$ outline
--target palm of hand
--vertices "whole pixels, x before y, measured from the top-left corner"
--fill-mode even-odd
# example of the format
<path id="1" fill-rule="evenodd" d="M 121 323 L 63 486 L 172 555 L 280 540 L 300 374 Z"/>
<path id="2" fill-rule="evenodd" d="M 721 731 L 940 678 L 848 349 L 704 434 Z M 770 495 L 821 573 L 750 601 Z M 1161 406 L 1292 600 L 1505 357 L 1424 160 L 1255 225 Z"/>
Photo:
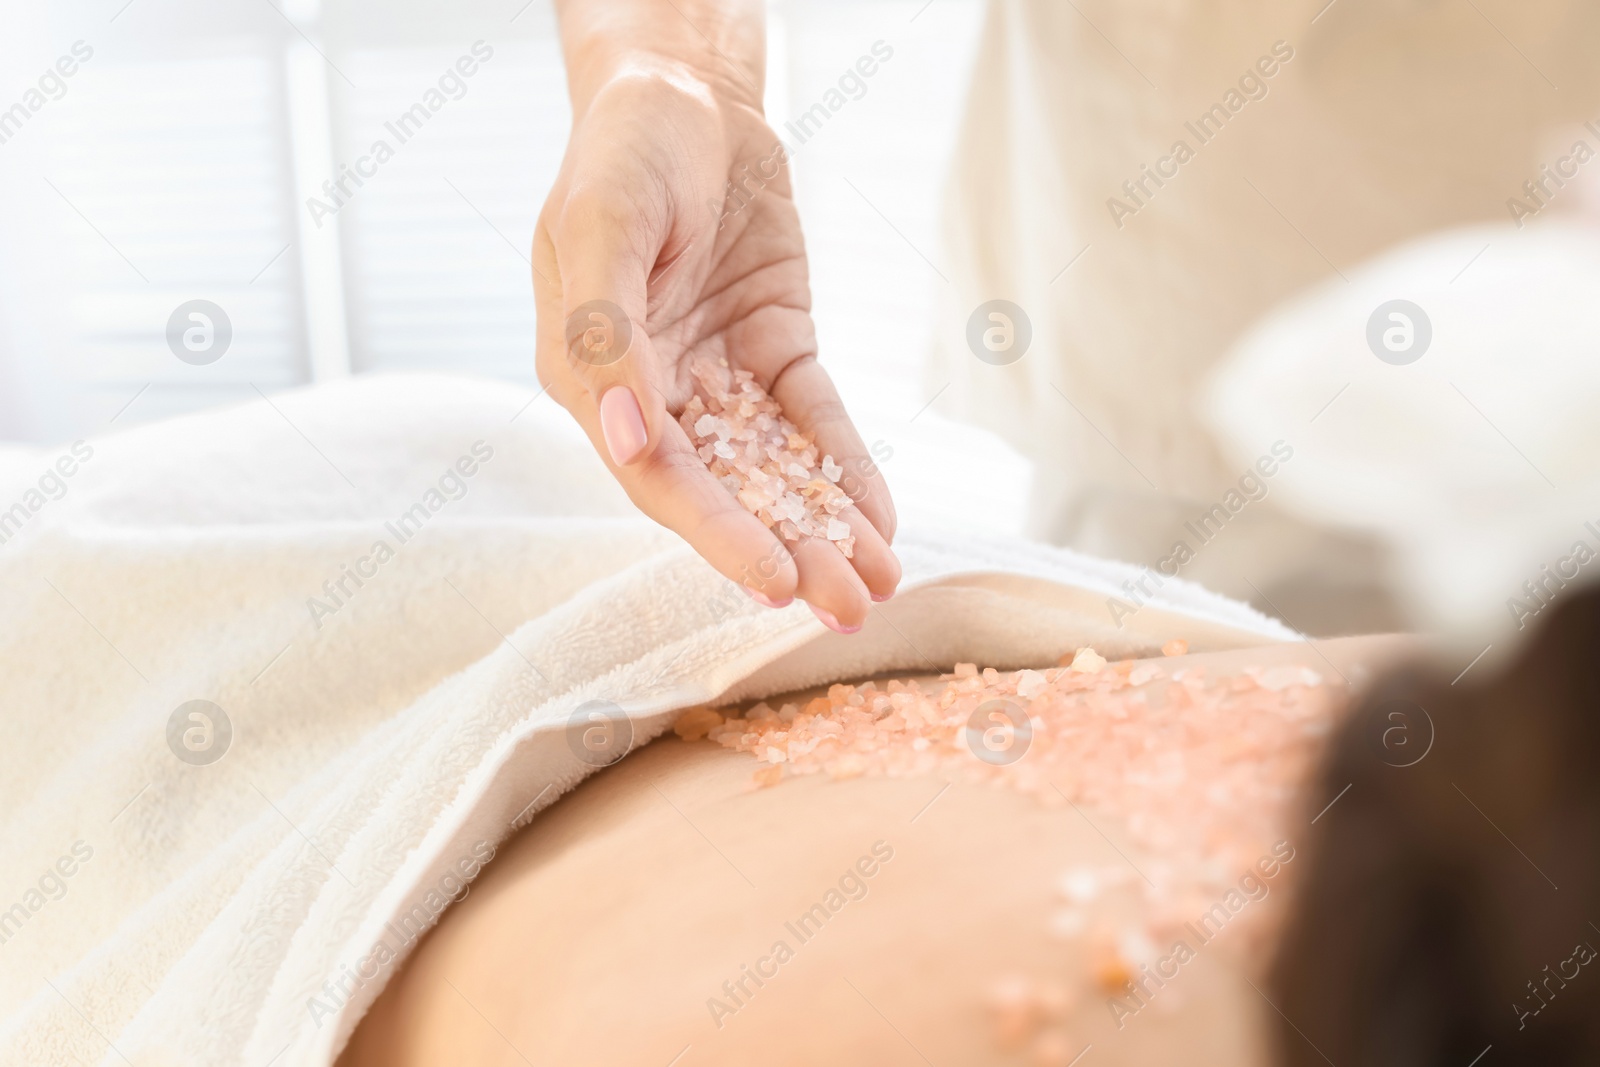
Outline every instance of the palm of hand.
<path id="1" fill-rule="evenodd" d="M 864 618 L 870 597 L 884 599 L 899 581 L 899 566 L 888 546 L 894 524 L 893 506 L 828 377 L 817 361 L 804 247 L 781 147 L 757 110 L 655 85 L 625 85 L 580 116 L 563 170 L 542 215 L 535 242 L 535 288 L 539 303 L 539 374 L 555 398 L 577 417 L 636 504 L 681 535 L 724 574 L 776 604 L 799 594 L 834 628 L 851 629 Z M 694 391 L 691 363 L 703 356 L 749 371 L 820 448 L 854 471 L 857 506 L 844 515 L 857 539 L 856 556 L 848 562 L 828 543 L 784 546 L 710 475 L 675 420 Z M 618 363 L 597 367 L 569 357 L 565 316 L 595 298 L 616 302 L 629 321 L 633 340 Z M 644 422 L 638 451 L 619 463 L 598 408 L 617 385 L 627 385 L 638 402 Z"/>

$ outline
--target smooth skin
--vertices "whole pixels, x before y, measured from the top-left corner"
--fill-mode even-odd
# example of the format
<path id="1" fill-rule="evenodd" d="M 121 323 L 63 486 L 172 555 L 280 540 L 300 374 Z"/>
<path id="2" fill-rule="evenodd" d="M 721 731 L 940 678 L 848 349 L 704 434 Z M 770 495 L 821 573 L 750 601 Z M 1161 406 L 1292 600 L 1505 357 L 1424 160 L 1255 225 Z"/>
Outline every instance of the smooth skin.
<path id="1" fill-rule="evenodd" d="M 574 115 L 567 155 L 537 224 L 532 258 L 538 314 L 537 371 L 552 396 L 577 419 L 618 481 L 641 510 L 677 533 L 718 570 L 764 602 L 780 607 L 798 595 L 832 628 L 850 633 L 863 622 L 873 600 L 892 596 L 902 572 L 890 545 L 897 520 L 887 488 L 817 357 L 805 249 L 779 140 L 763 117 L 765 18 L 760 0 L 563 0 L 558 7 Z M 733 368 L 749 370 L 796 424 L 847 471 L 841 483 L 856 503 L 842 515 L 857 539 L 853 560 L 828 543 L 813 540 L 788 548 L 713 478 L 676 421 L 692 393 L 691 359 L 725 357 Z M 601 366 L 569 352 L 568 321 L 591 301 L 608 301 L 626 313 L 633 335 L 625 356 Z M 731 180 L 756 193 L 741 209 L 724 195 Z"/>
<path id="2" fill-rule="evenodd" d="M 928 777 L 791 778 L 774 788 L 751 789 L 756 759 L 706 741 L 685 743 L 670 734 L 590 778 L 511 839 L 387 984 L 338 1062 L 340 1067 L 517 1067 L 528 1064 L 636 1065 L 985 1064 L 1065 1064 L 1087 1044 L 1094 1048 L 1082 1067 L 1172 1063 L 1263 1065 L 1270 1008 L 1259 990 L 1261 961 L 1235 949 L 1207 949 L 1144 1011 L 1120 1027 L 1095 983 L 1086 943 L 1049 937 L 1061 872 L 1071 867 L 1161 862 L 1132 843 L 1125 826 L 1141 813 L 1050 806 L 1017 791 Z M 1301 664 L 1354 683 L 1423 648 L 1415 639 L 1379 636 L 1290 644 L 1162 661 L 1165 668 L 1199 667 L 1220 681 L 1251 665 Z M 1035 1062 L 1027 1050 L 1002 1047 L 985 1000 L 997 980 L 1012 973 L 1061 982 L 1079 1001 L 1063 1031 L 1064 1054 Z M 804 944 L 786 928 L 880 841 L 894 851 L 855 898 Z M 707 1005 L 780 939 L 796 952 L 731 1018 Z M 1113 895 L 1100 904 L 1113 916 L 1136 900 Z M 1327 800 L 1296 797 L 1302 821 Z M 1157 747 L 1183 743 L 1168 735 L 1149 739 Z"/>

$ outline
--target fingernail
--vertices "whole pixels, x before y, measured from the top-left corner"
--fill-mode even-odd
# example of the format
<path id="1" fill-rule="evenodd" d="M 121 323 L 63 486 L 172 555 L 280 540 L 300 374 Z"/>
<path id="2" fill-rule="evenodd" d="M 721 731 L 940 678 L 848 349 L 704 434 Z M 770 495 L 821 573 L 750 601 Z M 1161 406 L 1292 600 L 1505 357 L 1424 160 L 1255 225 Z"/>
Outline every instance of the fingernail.
<path id="1" fill-rule="evenodd" d="M 873 602 L 880 603 L 890 600 L 895 594 L 891 593 L 882 595 L 876 594 L 870 594 L 871 599 Z"/>
<path id="2" fill-rule="evenodd" d="M 626 386 L 616 385 L 602 395 L 599 405 L 602 433 L 613 461 L 617 466 L 623 466 L 636 459 L 646 446 L 648 437 L 641 410 L 633 392 Z"/>
<path id="3" fill-rule="evenodd" d="M 786 607 L 793 602 L 793 597 L 788 597 L 781 601 L 775 601 L 765 595 L 746 586 L 740 587 L 756 602 L 768 608 L 779 609 Z"/>
<path id="4" fill-rule="evenodd" d="M 816 617 L 832 630 L 838 633 L 847 635 L 857 633 L 862 626 L 844 627 L 833 614 L 814 605 L 809 605 Z"/>

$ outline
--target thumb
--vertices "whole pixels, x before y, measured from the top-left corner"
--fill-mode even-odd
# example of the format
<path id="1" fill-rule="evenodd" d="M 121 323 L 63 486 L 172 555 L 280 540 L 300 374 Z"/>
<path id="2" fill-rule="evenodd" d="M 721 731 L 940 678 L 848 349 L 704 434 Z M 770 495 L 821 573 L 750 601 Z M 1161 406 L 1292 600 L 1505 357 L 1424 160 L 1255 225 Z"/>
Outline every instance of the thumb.
<path id="1" fill-rule="evenodd" d="M 647 222 L 635 212 L 604 211 L 600 218 L 566 215 L 555 248 L 562 282 L 565 354 L 568 367 L 597 405 L 602 436 L 614 465 L 625 466 L 651 453 L 658 442 L 667 415 L 652 344 L 647 332 L 647 264 L 653 262 L 659 245 Z"/>

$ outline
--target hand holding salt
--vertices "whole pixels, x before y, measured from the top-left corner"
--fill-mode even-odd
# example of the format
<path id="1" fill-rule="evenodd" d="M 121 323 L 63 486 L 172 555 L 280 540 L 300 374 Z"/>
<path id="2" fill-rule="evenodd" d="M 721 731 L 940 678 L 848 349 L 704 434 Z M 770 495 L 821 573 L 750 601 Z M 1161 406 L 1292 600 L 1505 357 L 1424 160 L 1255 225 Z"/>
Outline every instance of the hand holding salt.
<path id="1" fill-rule="evenodd" d="M 851 498 L 838 484 L 844 470 L 828 454 L 819 459 L 813 436 L 799 431 L 748 371 L 730 369 L 726 360 L 699 359 L 690 367 L 699 386 L 678 420 L 702 461 L 742 505 L 791 546 L 808 537 L 831 541 L 847 559 L 854 555 L 855 538 L 840 513 L 851 505 Z"/>

